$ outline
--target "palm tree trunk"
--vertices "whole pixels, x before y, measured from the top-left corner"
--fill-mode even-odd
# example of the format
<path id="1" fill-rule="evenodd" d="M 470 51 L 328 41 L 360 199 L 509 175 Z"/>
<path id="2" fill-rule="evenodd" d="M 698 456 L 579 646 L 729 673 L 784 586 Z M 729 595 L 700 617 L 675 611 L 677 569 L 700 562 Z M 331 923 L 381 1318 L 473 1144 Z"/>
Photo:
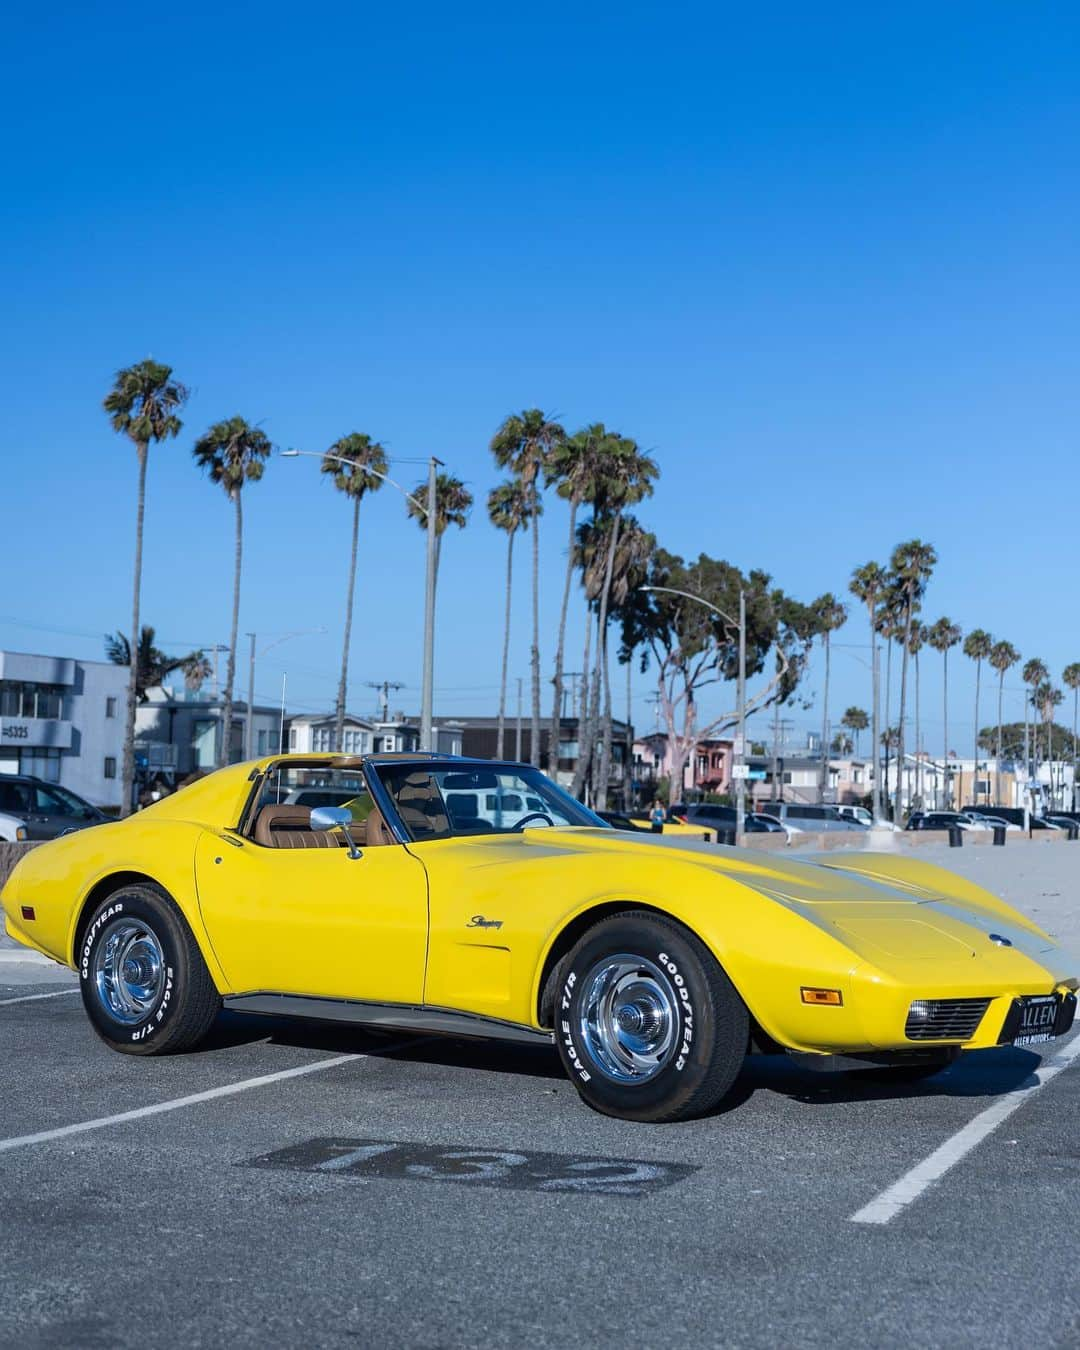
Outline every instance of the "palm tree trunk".
<path id="1" fill-rule="evenodd" d="M 881 758 L 879 706 L 880 702 L 880 675 L 879 648 L 876 640 L 873 607 L 869 606 L 872 656 L 872 708 L 871 712 L 872 732 L 872 764 L 874 787 L 873 799 L 875 819 L 883 817 L 885 813 L 884 806 L 884 796 L 880 771 Z"/>
<path id="2" fill-rule="evenodd" d="M 587 746 L 586 740 L 589 712 L 589 676 L 591 652 L 592 614 L 586 597 L 586 615 L 584 651 L 582 667 L 581 704 L 579 711 L 577 729 L 577 758 L 571 791 L 574 797 L 583 800 L 582 795 L 588 770 L 588 756 L 591 752 L 591 747 Z"/>
<path id="3" fill-rule="evenodd" d="M 236 521 L 234 588 L 230 638 L 224 691 L 222 704 L 221 737 L 218 749 L 218 768 L 230 763 L 233 699 L 239 617 L 243 524 L 241 491 L 238 487 L 234 494 Z"/>
<path id="4" fill-rule="evenodd" d="M 1077 765 L 1077 742 L 1078 700 L 1080 700 L 1080 684 L 1074 688 L 1073 748 L 1072 754 L 1074 774 L 1072 785 L 1072 793 L 1071 810 L 1076 811 Z"/>
<path id="5" fill-rule="evenodd" d="M 893 641 L 891 635 L 886 638 L 887 649 L 884 713 L 885 726 L 884 733 L 884 768 L 883 801 L 888 806 L 888 778 L 891 743 L 890 729 L 891 709 L 891 674 Z"/>
<path id="6" fill-rule="evenodd" d="M 497 758 L 501 760 L 504 756 L 505 716 L 506 695 L 508 674 L 508 660 L 511 624 L 512 580 L 512 562 L 514 535 L 515 530 L 511 529 L 508 533 L 508 541 L 504 630 L 497 736 Z"/>
<path id="7" fill-rule="evenodd" d="M 1055 787 L 1053 752 L 1052 738 L 1053 734 L 1053 704 L 1049 703 L 1050 716 L 1047 720 L 1044 713 L 1046 724 L 1048 772 L 1050 791 L 1050 803 L 1053 810 Z"/>
<path id="8" fill-rule="evenodd" d="M 822 717 L 821 750 L 822 757 L 819 775 L 819 800 L 824 803 L 828 779 L 828 757 L 829 753 L 828 738 L 828 708 L 830 673 L 830 655 L 831 651 L 830 634 L 827 629 L 824 634 L 825 670 Z"/>
<path id="9" fill-rule="evenodd" d="M 591 670 L 588 674 L 588 716 L 585 722 L 584 735 L 579 746 L 580 762 L 583 774 L 583 781 L 589 802 L 595 802 L 597 765 L 595 753 L 599 720 L 601 684 L 600 667 L 601 635 L 599 608 L 595 619 L 596 637 L 596 651 Z"/>
<path id="10" fill-rule="evenodd" d="M 355 578 L 358 544 L 358 527 L 360 498 L 355 496 L 352 528 L 351 557 L 348 581 L 342 659 L 336 706 L 334 744 L 334 749 L 339 752 L 343 749 L 344 725 L 346 708 L 349 654 L 353 614 Z M 249 719 L 252 714 L 249 708 L 248 713 Z"/>
<path id="11" fill-rule="evenodd" d="M 534 479 L 532 486 L 532 619 L 533 636 L 531 654 L 532 698 L 530 748 L 530 763 L 539 769 L 541 762 L 540 662 L 539 643 L 539 545 L 536 483 Z"/>
<path id="12" fill-rule="evenodd" d="M 134 782 L 134 748 L 137 695 L 140 617 L 141 579 L 144 524 L 146 474 L 148 458 L 148 443 L 136 443 L 138 466 L 137 510 L 133 584 L 132 625 L 129 653 L 130 662 L 122 760 L 120 816 L 129 815 L 133 808 Z"/>
<path id="13" fill-rule="evenodd" d="M 611 738 L 611 718 L 612 714 L 608 662 L 608 608 L 613 575 L 614 562 L 621 522 L 621 512 L 617 511 L 613 518 L 605 566 L 604 585 L 601 596 L 598 646 L 598 662 L 603 680 L 604 696 L 604 717 L 599 768 L 599 781 L 594 793 L 595 798 L 601 803 L 601 809 L 607 809 Z"/>
<path id="14" fill-rule="evenodd" d="M 921 751 L 920 672 L 919 654 L 916 650 L 914 657 L 915 689 L 915 744 L 916 766 L 916 793 L 919 799 L 919 808 L 923 808 L 923 775 Z"/>
<path id="15" fill-rule="evenodd" d="M 995 759 L 995 803 L 1001 806 L 1001 774 L 1003 706 L 1003 687 L 1005 671 L 1001 670 L 999 674 L 999 687 L 997 713 L 997 729 Z"/>
<path id="16" fill-rule="evenodd" d="M 944 808 L 949 809 L 951 802 L 951 795 L 949 779 L 948 694 L 948 651 L 947 646 L 943 652 L 944 669 L 943 694 L 944 757 L 943 762 Z"/>
<path id="17" fill-rule="evenodd" d="M 902 790 L 905 761 L 905 724 L 907 672 L 909 652 L 909 639 L 912 616 L 910 598 L 906 608 L 904 635 L 901 666 L 901 674 L 900 697 L 897 730 L 897 779 L 894 797 L 894 822 L 900 824 L 902 809 Z"/>
<path id="18" fill-rule="evenodd" d="M 558 747 L 561 737 L 562 697 L 563 693 L 563 666 L 565 646 L 565 635 L 569 600 L 573 576 L 576 529 L 577 500 L 571 497 L 570 512 L 569 545 L 563 595 L 561 603 L 553 684 L 554 692 L 550 734 L 549 773 L 556 779 L 558 766 Z"/>

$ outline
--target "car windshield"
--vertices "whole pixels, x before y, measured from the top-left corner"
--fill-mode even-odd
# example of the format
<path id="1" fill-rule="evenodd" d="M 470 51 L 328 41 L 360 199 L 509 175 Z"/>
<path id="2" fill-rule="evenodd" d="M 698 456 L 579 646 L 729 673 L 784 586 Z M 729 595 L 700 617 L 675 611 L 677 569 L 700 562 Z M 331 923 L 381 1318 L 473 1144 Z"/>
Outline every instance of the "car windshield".
<path id="1" fill-rule="evenodd" d="M 611 828 L 603 821 L 534 768 L 504 765 L 428 767 L 406 762 L 384 763 L 374 766 L 379 777 L 412 841 L 495 833 L 507 834 L 534 827 L 577 826 Z"/>

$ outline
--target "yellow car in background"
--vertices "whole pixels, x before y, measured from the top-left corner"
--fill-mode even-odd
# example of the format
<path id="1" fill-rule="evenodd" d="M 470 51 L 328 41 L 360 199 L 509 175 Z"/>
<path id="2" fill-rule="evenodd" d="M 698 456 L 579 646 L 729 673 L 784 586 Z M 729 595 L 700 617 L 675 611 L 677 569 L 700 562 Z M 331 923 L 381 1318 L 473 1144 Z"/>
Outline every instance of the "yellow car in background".
<path id="1" fill-rule="evenodd" d="M 688 837 L 617 832 L 528 765 L 427 756 L 293 756 L 229 766 L 130 818 L 45 843 L 22 859 L 1 894 L 9 935 L 78 971 L 86 1013 L 100 1036 L 117 1050 L 138 1055 L 190 1050 L 207 1034 L 220 1008 L 555 1046 L 581 1098 L 599 1111 L 637 1121 L 669 1121 L 709 1112 L 729 1091 L 749 1051 L 788 1053 L 811 1067 L 874 1069 L 914 1078 L 936 1072 L 965 1050 L 1049 1041 L 1072 1026 L 1078 968 L 1047 933 L 990 893 L 938 867 L 906 856 L 832 852 L 817 863 L 713 845 Z M 333 789 L 345 805 L 306 805 L 294 795 L 309 788 Z"/>

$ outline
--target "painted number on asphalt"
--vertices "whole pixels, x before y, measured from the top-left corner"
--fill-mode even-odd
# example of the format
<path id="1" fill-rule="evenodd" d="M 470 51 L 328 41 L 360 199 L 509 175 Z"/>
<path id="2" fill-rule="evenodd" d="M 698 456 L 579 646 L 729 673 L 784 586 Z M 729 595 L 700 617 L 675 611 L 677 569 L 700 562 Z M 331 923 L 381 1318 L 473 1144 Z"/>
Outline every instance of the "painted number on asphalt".
<path id="1" fill-rule="evenodd" d="M 242 1162 L 243 1166 L 290 1170 L 358 1178 L 423 1180 L 554 1193 L 637 1196 L 675 1184 L 699 1169 L 688 1164 L 459 1147 L 435 1147 L 400 1141 L 330 1138 L 318 1138 Z"/>

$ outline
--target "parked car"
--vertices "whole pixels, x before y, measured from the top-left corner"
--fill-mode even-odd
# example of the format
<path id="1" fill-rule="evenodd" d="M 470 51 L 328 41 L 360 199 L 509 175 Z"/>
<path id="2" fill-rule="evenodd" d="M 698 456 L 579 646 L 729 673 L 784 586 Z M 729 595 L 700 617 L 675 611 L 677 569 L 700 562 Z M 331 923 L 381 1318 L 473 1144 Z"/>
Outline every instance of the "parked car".
<path id="1" fill-rule="evenodd" d="M 987 824 L 974 818 L 971 813 L 952 811 L 916 811 L 911 814 L 906 826 L 906 830 L 946 830 L 956 826 L 966 831 L 990 828 Z"/>
<path id="2" fill-rule="evenodd" d="M 24 819 L 14 816 L 0 813 L 0 842 L 21 842 L 28 838 L 27 829 Z"/>
<path id="3" fill-rule="evenodd" d="M 1021 827 L 1000 816 L 979 811 L 969 811 L 965 813 L 975 823 L 988 829 L 1002 827 L 1009 831 L 1019 832 Z"/>
<path id="4" fill-rule="evenodd" d="M 840 814 L 837 806 L 794 803 L 761 802 L 758 806 L 758 811 L 778 820 L 783 824 L 790 824 L 803 831 L 862 831 L 867 828 L 862 822 Z"/>
<path id="5" fill-rule="evenodd" d="M 1051 814 L 1044 818 L 1048 823 L 1057 827 L 1063 830 L 1069 830 L 1070 827 L 1078 825 L 1077 821 L 1070 817 Z"/>
<path id="6" fill-rule="evenodd" d="M 108 818 L 102 811 L 67 789 L 29 775 L 0 775 L 0 813 L 22 824 L 25 829 L 24 838 L 31 840 L 48 840 L 71 831 L 102 823 Z"/>
<path id="7" fill-rule="evenodd" d="M 277 756 L 224 768 L 92 837 L 78 832 L 28 852 L 17 864 L 0 895 L 8 935 L 76 971 L 86 1015 L 105 1045 L 134 1057 L 193 1050 L 208 1035 L 220 1010 L 509 1042 L 557 1050 L 568 1077 L 586 1104 L 629 1121 L 664 1122 L 708 1114 L 731 1092 L 749 1050 L 790 1054 L 794 1063 L 827 1071 L 868 1064 L 905 1082 L 934 1075 L 965 1052 L 1015 1045 L 1040 1047 L 1072 1029 L 1079 969 L 1053 938 L 993 894 L 922 859 L 833 849 L 823 860 L 771 859 L 727 848 L 682 847 L 614 831 L 530 765 L 419 755 L 364 758 L 367 812 L 359 823 L 346 807 L 306 808 L 282 801 L 301 774 L 356 766 L 353 757 Z M 450 796 L 521 796 L 523 809 L 500 820 L 455 815 Z M 146 1090 L 133 1067 L 114 1078 L 113 1104 L 137 1103 Z M 50 1037 L 84 1049 L 69 1026 L 59 1025 Z"/>
<path id="8" fill-rule="evenodd" d="M 886 818 L 875 819 L 871 812 L 865 807 L 849 805 L 838 805 L 835 809 L 842 818 L 853 820 L 856 824 L 869 828 L 883 829 L 898 832 L 901 828 Z"/>

